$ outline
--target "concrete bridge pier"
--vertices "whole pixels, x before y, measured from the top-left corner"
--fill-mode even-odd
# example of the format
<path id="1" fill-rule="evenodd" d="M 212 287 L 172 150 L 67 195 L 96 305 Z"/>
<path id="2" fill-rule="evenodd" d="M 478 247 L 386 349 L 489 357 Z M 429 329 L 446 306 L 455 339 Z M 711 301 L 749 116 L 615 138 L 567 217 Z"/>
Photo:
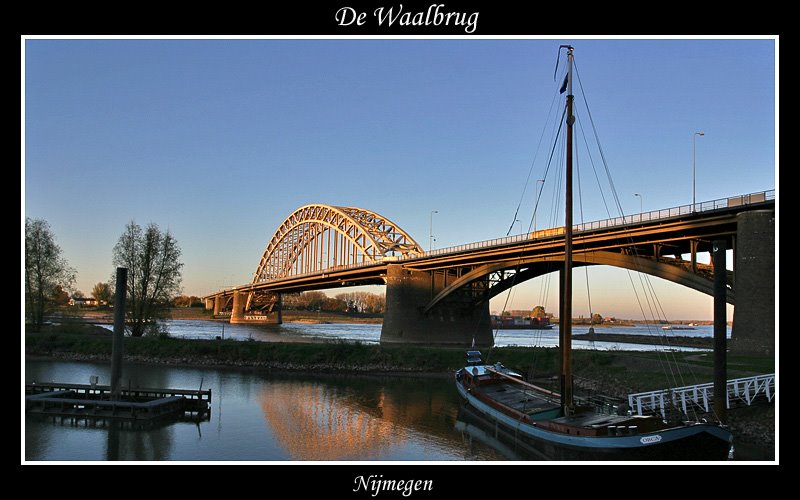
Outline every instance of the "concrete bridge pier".
<path id="1" fill-rule="evenodd" d="M 274 294 L 274 305 L 266 312 L 254 308 L 253 299 L 254 292 L 233 290 L 232 295 L 232 307 L 230 319 L 230 323 L 235 324 L 282 324 L 282 302 L 280 294 Z"/>
<path id="2" fill-rule="evenodd" d="M 207 310 L 211 310 L 214 308 L 214 304 L 215 300 L 213 297 L 208 297 L 210 298 L 205 298 L 204 303 L 204 309 Z"/>
<path id="3" fill-rule="evenodd" d="M 488 300 L 475 307 L 469 297 L 445 299 L 426 315 L 422 312 L 432 298 L 446 286 L 446 274 L 404 269 L 400 264 L 390 264 L 387 269 L 386 306 L 380 341 L 382 345 L 401 344 L 434 345 L 469 347 L 474 337 L 476 346 L 487 347 L 493 344 Z"/>
<path id="4" fill-rule="evenodd" d="M 218 295 L 213 298 L 213 315 L 216 316 L 220 314 L 224 306 L 225 300 L 224 295 Z"/>
<path id="5" fill-rule="evenodd" d="M 248 294 L 234 290 L 233 293 L 232 310 L 230 320 L 231 324 L 241 323 L 245 323 L 245 307 L 247 300 L 247 295 Z"/>
<path id="6" fill-rule="evenodd" d="M 771 355 L 775 353 L 775 214 L 772 209 L 738 213 L 737 220 L 737 230 L 734 253 L 734 284 L 736 296 L 732 333 L 731 351 L 737 353 Z"/>

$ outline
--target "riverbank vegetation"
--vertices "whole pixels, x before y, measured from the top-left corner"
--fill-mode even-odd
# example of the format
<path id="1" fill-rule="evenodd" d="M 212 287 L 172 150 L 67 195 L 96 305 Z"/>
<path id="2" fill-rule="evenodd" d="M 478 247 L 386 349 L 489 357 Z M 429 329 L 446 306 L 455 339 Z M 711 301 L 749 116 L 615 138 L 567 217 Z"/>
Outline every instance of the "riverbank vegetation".
<path id="1" fill-rule="evenodd" d="M 130 359 L 173 364 L 228 365 L 297 370 L 336 370 L 389 372 L 402 371 L 447 374 L 464 365 L 464 348 L 416 346 L 385 346 L 338 341 L 324 342 L 267 342 L 232 340 L 203 340 L 144 336 L 125 338 L 125 356 Z M 680 385 L 708 382 L 713 379 L 711 354 L 692 352 L 645 352 L 576 350 L 574 354 L 574 370 L 577 377 L 591 382 L 594 389 L 614 393 L 656 389 L 676 385 L 665 378 L 665 364 L 669 361 L 681 370 Z M 27 331 L 25 337 L 25 354 L 59 357 L 83 357 L 100 360 L 111 358 L 111 336 L 108 330 L 97 326 L 78 323 L 46 327 L 40 332 Z M 518 347 L 499 347 L 483 350 L 485 360 L 516 368 L 537 379 L 556 376 L 558 370 L 557 350 L 552 348 Z M 774 358 L 759 358 L 729 355 L 729 378 L 774 371 Z"/>

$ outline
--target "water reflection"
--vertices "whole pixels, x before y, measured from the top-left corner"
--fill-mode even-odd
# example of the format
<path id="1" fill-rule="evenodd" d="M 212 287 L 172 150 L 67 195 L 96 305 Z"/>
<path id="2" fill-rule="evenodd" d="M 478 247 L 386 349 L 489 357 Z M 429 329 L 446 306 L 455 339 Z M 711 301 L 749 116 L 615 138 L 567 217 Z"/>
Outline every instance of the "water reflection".
<path id="1" fill-rule="evenodd" d="M 269 372 L 186 368 L 131 364 L 126 366 L 122 383 L 145 386 L 159 383 L 167 387 L 197 387 L 202 379 L 204 387 L 213 390 L 211 421 L 197 423 L 181 422 L 138 429 L 106 423 L 91 424 L 30 415 L 25 417 L 25 460 L 122 460 L 126 461 L 197 460 L 407 460 L 496 460 L 504 458 L 496 451 L 477 442 L 468 454 L 460 433 L 454 429 L 458 412 L 458 394 L 453 390 L 451 378 L 429 378 L 369 376 L 346 376 L 331 374 L 277 374 Z M 26 362 L 26 380 L 84 382 L 92 374 L 100 374 L 102 383 L 105 365 L 48 360 Z"/>
<path id="2" fill-rule="evenodd" d="M 79 417 L 27 416 L 25 439 L 27 450 L 38 450 L 55 444 L 47 442 L 54 436 L 62 435 L 70 437 L 67 441 L 57 443 L 59 448 L 64 447 L 70 449 L 95 446 L 102 450 L 102 456 L 84 457 L 79 454 L 72 456 L 62 456 L 63 449 L 54 450 L 54 456 L 50 459 L 63 460 L 85 459 L 115 461 L 153 461 L 168 460 L 172 454 L 173 436 L 172 426 L 177 421 L 164 421 L 157 424 L 145 424 L 125 421 L 101 420 Z"/>
<path id="3" fill-rule="evenodd" d="M 335 388 L 318 384 L 298 382 L 285 382 L 265 386 L 258 397 L 267 422 L 282 448 L 295 460 L 338 460 L 375 459 L 385 454 L 388 449 L 405 440 L 407 431 L 390 420 L 383 419 L 381 413 L 385 406 L 385 396 L 382 391 L 378 398 L 378 405 L 368 409 L 345 397 L 341 397 Z"/>
<path id="4" fill-rule="evenodd" d="M 164 426 L 153 428 L 143 432 L 135 428 L 126 428 L 119 422 L 113 422 L 108 426 L 107 435 L 106 460 L 113 461 L 154 461 L 167 460 L 171 454 L 172 438 L 172 431 L 170 426 Z"/>
<path id="5" fill-rule="evenodd" d="M 379 377 L 338 377 L 327 375 L 324 381 L 311 379 L 273 381 L 262 389 L 259 399 L 265 422 L 279 445 L 293 460 L 366 460 L 401 459 L 421 460 L 452 459 L 451 453 L 463 446 L 458 434 L 453 431 L 458 409 L 458 401 L 448 380 L 434 379 L 383 379 Z M 502 457 L 482 446 L 473 459 L 497 459 Z"/>
<path id="6" fill-rule="evenodd" d="M 473 460 L 477 449 L 477 443 L 488 446 L 502 455 L 505 459 L 517 461 L 546 460 L 550 459 L 494 422 L 488 420 L 468 406 L 463 405 L 459 408 L 458 419 L 455 424 L 455 430 L 461 433 L 467 452 L 465 460 Z"/>

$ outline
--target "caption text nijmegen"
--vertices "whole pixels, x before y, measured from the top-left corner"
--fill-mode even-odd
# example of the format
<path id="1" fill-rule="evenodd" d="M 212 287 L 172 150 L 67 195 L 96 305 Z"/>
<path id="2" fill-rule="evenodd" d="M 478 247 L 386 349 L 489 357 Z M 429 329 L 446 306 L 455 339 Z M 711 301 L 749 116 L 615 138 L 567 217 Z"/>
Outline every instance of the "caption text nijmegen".
<path id="1" fill-rule="evenodd" d="M 403 4 L 387 8 L 382 6 L 373 10 L 372 16 L 380 26 L 392 27 L 393 25 L 404 26 L 463 26 L 466 33 L 473 34 L 477 28 L 479 12 L 453 12 L 444 10 L 446 4 L 432 4 L 424 11 L 413 12 L 404 10 Z M 368 12 L 360 12 L 351 7 L 342 7 L 335 12 L 335 20 L 339 26 L 349 26 L 353 25 L 360 26 L 367 24 L 369 17 Z"/>
<path id="2" fill-rule="evenodd" d="M 409 497 L 412 493 L 420 491 L 432 491 L 433 487 L 433 480 L 423 480 L 405 479 L 407 480 L 384 479 L 382 473 L 381 475 L 359 476 L 355 477 L 354 482 L 353 492 L 362 492 L 367 493 L 373 497 L 377 497 L 382 491 L 399 492 L 405 497 Z"/>

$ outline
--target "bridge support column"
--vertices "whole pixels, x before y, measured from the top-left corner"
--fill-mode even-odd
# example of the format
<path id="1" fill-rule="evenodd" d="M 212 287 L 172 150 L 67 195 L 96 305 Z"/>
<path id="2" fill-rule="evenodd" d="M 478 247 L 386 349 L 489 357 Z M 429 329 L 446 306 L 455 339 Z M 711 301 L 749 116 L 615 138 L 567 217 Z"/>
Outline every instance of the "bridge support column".
<path id="1" fill-rule="evenodd" d="M 213 298 L 213 314 L 214 316 L 219 315 L 222 309 L 225 300 L 223 295 L 217 295 L 217 296 Z"/>
<path id="2" fill-rule="evenodd" d="M 732 352 L 771 355 L 775 353 L 775 231 L 774 227 L 775 213 L 771 209 L 740 213 L 737 217 L 737 228 L 736 247 L 734 251 L 734 263 L 736 304 L 734 313 L 731 348 Z"/>
<path id="3" fill-rule="evenodd" d="M 204 309 L 207 310 L 212 310 L 214 306 L 214 298 L 208 298 L 204 300 Z"/>
<path id="4" fill-rule="evenodd" d="M 230 324 L 241 323 L 245 322 L 244 313 L 245 306 L 247 299 L 247 294 L 234 290 L 233 295 L 232 311 L 230 320 Z"/>
<path id="5" fill-rule="evenodd" d="M 386 306 L 380 341 L 382 345 L 401 344 L 439 345 L 469 347 L 474 339 L 477 346 L 485 347 L 493 344 L 488 300 L 474 307 L 470 298 L 446 300 L 439 304 L 427 315 L 423 313 L 425 307 L 437 293 L 444 288 L 445 275 L 404 269 L 401 264 L 390 264 L 387 269 Z"/>

